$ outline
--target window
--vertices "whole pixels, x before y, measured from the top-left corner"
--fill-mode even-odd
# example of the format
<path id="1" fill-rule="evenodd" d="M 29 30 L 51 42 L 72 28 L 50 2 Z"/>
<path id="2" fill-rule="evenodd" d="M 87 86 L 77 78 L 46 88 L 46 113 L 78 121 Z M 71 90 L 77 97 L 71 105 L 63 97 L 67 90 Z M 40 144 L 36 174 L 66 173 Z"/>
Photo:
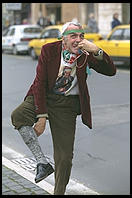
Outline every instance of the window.
<path id="1" fill-rule="evenodd" d="M 124 29 L 123 36 L 123 40 L 130 40 L 130 29 Z"/>
<path id="2" fill-rule="evenodd" d="M 50 32 L 50 38 L 58 38 L 59 36 L 59 30 L 57 29 L 51 29 Z"/>
<path id="3" fill-rule="evenodd" d="M 2 31 L 2 36 L 7 36 L 7 35 L 9 31 L 9 29 L 6 29 Z"/>
<path id="4" fill-rule="evenodd" d="M 115 30 L 109 38 L 108 40 L 122 40 L 123 36 L 123 29 L 118 29 L 116 30 Z"/>
<path id="5" fill-rule="evenodd" d="M 49 31 L 50 30 L 43 32 L 43 35 L 42 33 L 41 38 L 49 38 L 49 33 L 50 35 Z"/>
<path id="6" fill-rule="evenodd" d="M 4 36 L 13 36 L 15 33 L 15 28 L 12 28 L 8 30 Z"/>
<path id="7" fill-rule="evenodd" d="M 87 33 L 91 33 L 91 29 L 87 27 L 84 29 L 85 34 L 86 33 L 87 35 Z"/>
<path id="8" fill-rule="evenodd" d="M 60 31 L 57 29 L 52 29 L 45 31 L 41 36 L 41 38 L 58 38 L 60 35 Z"/>
<path id="9" fill-rule="evenodd" d="M 12 28 L 9 35 L 11 36 L 15 35 L 15 28 Z"/>
<path id="10" fill-rule="evenodd" d="M 41 28 L 29 27 L 24 29 L 24 33 L 41 33 Z"/>

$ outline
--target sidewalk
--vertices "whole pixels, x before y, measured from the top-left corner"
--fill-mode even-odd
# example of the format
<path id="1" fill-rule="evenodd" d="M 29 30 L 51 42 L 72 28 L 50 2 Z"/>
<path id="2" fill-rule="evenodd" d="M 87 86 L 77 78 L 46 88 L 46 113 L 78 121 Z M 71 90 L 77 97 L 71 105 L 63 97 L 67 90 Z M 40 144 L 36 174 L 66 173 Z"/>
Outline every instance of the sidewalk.
<path id="1" fill-rule="evenodd" d="M 36 161 L 30 157 L 26 158 L 20 156 L 22 155 L 17 154 L 16 157 L 14 154 L 14 158 L 10 159 L 3 156 L 2 157 L 2 195 L 54 195 L 54 174 L 51 174 L 48 179 L 43 180 L 37 184 L 34 182 L 35 174 Z M 77 181 L 70 179 L 67 188 L 65 195 L 99 195 L 99 193 L 95 191 L 81 183 Z"/>
<path id="2" fill-rule="evenodd" d="M 49 193 L 45 191 L 41 188 L 28 180 L 18 174 L 14 171 L 10 169 L 3 165 L 2 166 L 2 195 L 50 195 Z"/>

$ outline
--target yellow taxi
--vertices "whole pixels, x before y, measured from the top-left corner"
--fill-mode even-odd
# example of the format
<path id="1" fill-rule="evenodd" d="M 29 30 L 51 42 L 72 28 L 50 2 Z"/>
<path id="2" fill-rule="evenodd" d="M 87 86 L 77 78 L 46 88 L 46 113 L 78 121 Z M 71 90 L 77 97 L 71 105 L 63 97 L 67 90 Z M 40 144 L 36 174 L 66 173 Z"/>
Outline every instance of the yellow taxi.
<path id="1" fill-rule="evenodd" d="M 102 35 L 98 33 L 91 33 L 90 30 L 91 32 L 90 27 L 89 29 L 87 25 L 83 25 L 84 33 L 85 31 L 84 38 L 92 42 L 96 41 L 101 40 L 103 39 Z"/>
<path id="2" fill-rule="evenodd" d="M 58 38 L 61 36 L 62 28 L 63 25 L 51 25 L 53 26 L 48 26 L 45 28 L 43 30 L 40 36 L 40 38 L 34 39 L 30 41 L 28 46 L 29 48 L 29 53 L 32 58 L 35 59 L 40 55 L 42 46 L 46 44 L 46 43 L 50 43 L 56 41 L 58 41 Z M 88 30 L 86 26 L 86 25 L 83 26 L 84 30 L 85 34 L 84 33 L 84 38 L 89 40 L 92 41 L 96 41 L 103 38 L 102 37 L 100 34 L 92 33 L 88 32 Z"/>
<path id="3" fill-rule="evenodd" d="M 130 25 L 121 25 L 117 26 L 110 32 L 105 40 L 98 41 L 94 41 L 95 44 L 106 52 L 112 59 L 115 65 L 119 65 L 120 66 L 124 65 L 126 66 L 130 66 Z"/>

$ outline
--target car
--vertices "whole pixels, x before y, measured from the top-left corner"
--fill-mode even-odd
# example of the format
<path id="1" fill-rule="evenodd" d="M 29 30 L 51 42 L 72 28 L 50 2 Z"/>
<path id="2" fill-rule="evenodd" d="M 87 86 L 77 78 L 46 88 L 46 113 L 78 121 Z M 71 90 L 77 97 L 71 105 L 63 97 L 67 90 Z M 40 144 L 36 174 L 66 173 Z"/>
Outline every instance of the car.
<path id="1" fill-rule="evenodd" d="M 39 39 L 34 39 L 29 42 L 29 53 L 32 58 L 33 59 L 37 59 L 41 52 L 41 50 L 42 46 L 46 44 L 46 43 L 55 42 L 53 41 L 58 41 L 58 38 L 61 36 L 62 28 L 63 25 L 53 25 L 49 26 L 46 26 L 48 27 L 44 28 L 41 34 Z M 87 34 L 88 29 L 87 31 L 86 26 L 87 25 L 83 26 L 85 32 L 86 32 L 84 36 L 84 38 L 85 38 L 91 41 L 102 39 L 102 36 L 99 34 L 92 33 L 88 32 Z"/>
<path id="2" fill-rule="evenodd" d="M 100 40 L 104 39 L 103 38 L 103 36 L 101 34 L 97 33 L 91 33 L 91 32 L 90 28 L 86 25 L 83 25 L 84 33 L 85 31 L 84 38 L 92 42 Z"/>
<path id="3" fill-rule="evenodd" d="M 108 35 L 106 39 L 99 41 L 95 41 L 94 43 L 99 47 L 105 51 L 112 59 L 115 65 L 119 66 L 123 66 L 124 65 L 128 67 L 130 66 L 130 26 L 129 24 L 127 25 L 120 25 L 115 27 Z"/>
<path id="4" fill-rule="evenodd" d="M 62 26 L 60 25 L 53 25 L 51 26 L 47 26 L 46 29 L 45 27 L 41 33 L 40 37 L 38 39 L 34 39 L 30 41 L 28 46 L 29 48 L 29 53 L 33 60 L 38 58 L 39 54 L 40 56 L 42 46 L 46 44 L 46 43 L 55 42 L 53 41 L 58 41 L 58 37 L 59 38 L 61 34 Z"/>
<path id="5" fill-rule="evenodd" d="M 39 37 L 42 30 L 42 28 L 40 26 L 36 25 L 24 24 L 26 25 L 14 25 L 10 26 L 6 31 L 5 30 L 2 36 L 2 52 L 7 51 L 9 51 L 16 55 L 16 54 L 21 53 L 28 53 L 28 42 L 32 39 L 37 38 Z"/>

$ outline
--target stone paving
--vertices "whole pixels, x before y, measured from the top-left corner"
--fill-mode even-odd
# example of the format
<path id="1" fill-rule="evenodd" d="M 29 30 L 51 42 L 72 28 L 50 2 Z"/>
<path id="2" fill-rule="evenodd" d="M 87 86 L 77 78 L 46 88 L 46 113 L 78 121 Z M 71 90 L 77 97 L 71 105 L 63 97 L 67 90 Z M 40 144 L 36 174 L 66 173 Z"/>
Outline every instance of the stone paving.
<path id="1" fill-rule="evenodd" d="M 21 176 L 14 171 L 10 169 L 3 165 L 2 166 L 2 195 L 51 195 L 48 192 L 44 191 L 44 190 L 33 183 Z"/>

